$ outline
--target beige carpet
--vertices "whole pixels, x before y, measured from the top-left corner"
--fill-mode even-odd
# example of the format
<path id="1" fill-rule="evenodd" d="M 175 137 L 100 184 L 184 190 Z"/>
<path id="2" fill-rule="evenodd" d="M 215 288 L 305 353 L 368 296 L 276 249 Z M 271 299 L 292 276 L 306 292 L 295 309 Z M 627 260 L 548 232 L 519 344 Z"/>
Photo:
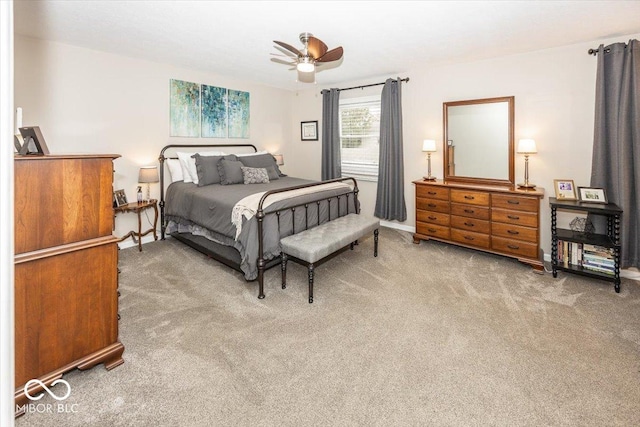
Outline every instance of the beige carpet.
<path id="1" fill-rule="evenodd" d="M 423 425 L 446 426 L 492 425 L 517 426 L 631 426 L 640 424 L 640 282 L 623 280 L 621 294 L 615 294 L 611 283 L 560 273 L 558 278 L 536 274 L 528 267 L 512 260 L 433 242 L 413 244 L 410 233 L 381 229 L 379 258 L 372 258 L 372 238 L 317 268 L 315 302 L 307 304 L 306 268 L 290 263 L 288 289 L 281 290 L 279 268 L 267 271 L 266 300 L 257 300 L 256 282 L 245 282 L 239 274 L 173 240 L 146 244 L 142 253 L 133 248 L 120 251 L 120 335 L 125 347 L 125 364 L 109 372 L 101 366 L 64 375 L 73 388 L 66 405 L 76 405 L 73 413 L 30 413 L 17 420 L 17 426 L 412 426 Z M 58 403 L 46 396 L 41 403 Z"/>

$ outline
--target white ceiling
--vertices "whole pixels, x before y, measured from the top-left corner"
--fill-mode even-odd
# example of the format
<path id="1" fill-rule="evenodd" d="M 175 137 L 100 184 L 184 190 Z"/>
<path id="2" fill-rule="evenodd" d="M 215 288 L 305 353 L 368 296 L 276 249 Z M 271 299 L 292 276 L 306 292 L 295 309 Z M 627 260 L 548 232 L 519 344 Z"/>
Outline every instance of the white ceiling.
<path id="1" fill-rule="evenodd" d="M 298 36 L 300 32 L 310 32 L 325 42 L 330 49 L 342 45 L 345 51 L 343 62 L 339 67 L 319 72 L 315 80 L 322 87 L 337 83 L 383 76 L 390 76 L 422 66 L 476 60 L 631 34 L 640 33 L 640 1 L 306 1 L 143 1 L 139 0 L 119 1 L 22 1 L 14 2 L 15 32 L 19 34 L 225 75 L 287 89 L 306 88 L 309 84 L 295 83 L 296 72 L 270 61 L 271 53 L 277 53 L 272 40 L 282 41 L 301 48 Z"/>

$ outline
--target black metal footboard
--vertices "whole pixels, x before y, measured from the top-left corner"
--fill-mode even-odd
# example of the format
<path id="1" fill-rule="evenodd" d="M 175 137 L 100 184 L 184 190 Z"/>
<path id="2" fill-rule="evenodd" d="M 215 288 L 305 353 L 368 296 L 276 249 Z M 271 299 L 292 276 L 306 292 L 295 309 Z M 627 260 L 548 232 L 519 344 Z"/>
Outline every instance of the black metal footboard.
<path id="1" fill-rule="evenodd" d="M 258 273 L 259 293 L 258 298 L 262 300 L 265 296 L 264 291 L 264 273 L 266 265 L 266 261 L 264 255 L 264 237 L 263 226 L 264 220 L 267 215 L 277 215 L 278 233 L 280 233 L 280 216 L 283 211 L 292 211 L 292 234 L 297 233 L 321 224 L 320 215 L 320 204 L 324 202 L 328 204 L 328 216 L 325 222 L 349 214 L 349 203 L 351 195 L 353 195 L 353 200 L 354 212 L 359 214 L 358 193 L 359 192 L 356 180 L 350 177 L 347 177 L 279 189 L 267 191 L 261 198 L 259 202 L 256 217 L 258 224 L 258 258 L 257 263 Z M 324 185 L 328 183 L 343 182 L 348 182 L 350 180 L 353 186 L 350 192 L 339 195 L 324 197 L 293 206 L 275 210 L 265 214 L 264 207 L 265 202 L 271 195 Z M 297 208 L 304 208 L 305 216 L 305 225 L 303 229 L 296 230 L 295 225 L 295 213 Z M 313 206 L 316 203 L 317 221 L 315 225 L 309 223 L 309 206 Z M 331 201 L 337 199 L 337 214 L 333 219 L 331 216 Z M 341 212 L 340 198 L 346 197 L 346 208 Z"/>

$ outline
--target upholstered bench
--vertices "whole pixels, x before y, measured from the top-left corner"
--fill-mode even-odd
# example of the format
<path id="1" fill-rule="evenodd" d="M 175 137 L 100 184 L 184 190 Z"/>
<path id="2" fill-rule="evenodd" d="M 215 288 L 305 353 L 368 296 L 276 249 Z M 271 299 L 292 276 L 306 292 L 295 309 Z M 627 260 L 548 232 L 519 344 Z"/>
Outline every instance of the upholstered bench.
<path id="1" fill-rule="evenodd" d="M 352 250 L 354 245 L 360 239 L 372 232 L 374 236 L 374 256 L 377 258 L 379 219 L 353 213 L 333 220 L 311 229 L 281 239 L 282 255 L 282 288 L 286 289 L 286 267 L 288 259 L 307 266 L 308 270 L 309 294 L 309 303 L 313 303 L 313 292 L 314 268 L 350 246 Z"/>

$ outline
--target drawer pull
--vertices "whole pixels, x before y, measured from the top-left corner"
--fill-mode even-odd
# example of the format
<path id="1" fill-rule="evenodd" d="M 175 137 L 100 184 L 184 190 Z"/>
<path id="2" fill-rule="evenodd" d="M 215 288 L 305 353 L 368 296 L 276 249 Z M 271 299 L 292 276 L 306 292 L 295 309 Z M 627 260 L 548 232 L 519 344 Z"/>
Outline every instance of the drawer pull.
<path id="1" fill-rule="evenodd" d="M 508 200 L 507 203 L 510 204 L 519 205 L 520 203 L 519 201 L 515 200 Z"/>
<path id="2" fill-rule="evenodd" d="M 436 206 L 436 204 L 430 203 L 426 206 L 433 208 L 437 207 Z"/>
<path id="3" fill-rule="evenodd" d="M 431 220 L 436 220 L 437 218 L 438 217 L 430 216 L 427 218 Z"/>
<path id="4" fill-rule="evenodd" d="M 427 230 L 432 233 L 436 233 L 437 230 L 430 228 L 428 229 Z"/>
<path id="5" fill-rule="evenodd" d="M 519 248 L 519 246 L 515 245 L 507 245 L 507 247 L 513 250 L 518 250 Z"/>
<path id="6" fill-rule="evenodd" d="M 512 230 L 507 230 L 507 233 L 514 235 L 518 235 L 519 233 L 518 231 Z"/>
<path id="7" fill-rule="evenodd" d="M 469 214 L 473 214 L 474 212 L 474 210 L 470 209 L 464 209 L 464 212 Z"/>
<path id="8" fill-rule="evenodd" d="M 512 215 L 508 215 L 508 218 L 514 220 L 518 220 L 520 219 L 519 216 Z"/>
<path id="9" fill-rule="evenodd" d="M 468 200 L 472 200 L 476 197 L 473 196 L 465 195 L 464 198 Z"/>
<path id="10" fill-rule="evenodd" d="M 466 223 L 465 221 L 464 225 L 470 227 L 472 227 L 476 224 L 470 223 Z"/>
<path id="11" fill-rule="evenodd" d="M 469 236 L 465 236 L 463 237 L 467 240 L 473 241 L 474 239 L 474 237 Z"/>
<path id="12" fill-rule="evenodd" d="M 428 194 L 431 195 L 435 195 L 438 193 L 433 191 L 428 191 Z"/>

